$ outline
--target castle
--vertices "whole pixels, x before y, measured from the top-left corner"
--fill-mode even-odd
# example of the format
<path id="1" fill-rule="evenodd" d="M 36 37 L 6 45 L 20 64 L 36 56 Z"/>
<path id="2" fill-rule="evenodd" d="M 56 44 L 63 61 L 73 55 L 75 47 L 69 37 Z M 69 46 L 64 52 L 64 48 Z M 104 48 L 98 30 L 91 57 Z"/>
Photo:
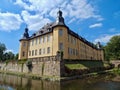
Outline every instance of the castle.
<path id="1" fill-rule="evenodd" d="M 88 41 L 73 31 L 65 24 L 64 19 L 62 15 L 62 11 L 60 9 L 57 13 L 57 17 L 55 22 L 49 23 L 48 23 L 39 30 L 30 36 L 29 37 L 28 29 L 26 26 L 25 31 L 22 38 L 20 40 L 19 57 L 19 59 L 27 59 L 38 60 L 42 57 L 56 56 L 56 54 L 58 51 L 62 51 L 64 55 L 63 54 L 63 59 L 72 60 L 104 60 L 104 53 L 102 48 L 101 50 L 101 46 L 99 42 L 97 45 L 95 45 Z"/>

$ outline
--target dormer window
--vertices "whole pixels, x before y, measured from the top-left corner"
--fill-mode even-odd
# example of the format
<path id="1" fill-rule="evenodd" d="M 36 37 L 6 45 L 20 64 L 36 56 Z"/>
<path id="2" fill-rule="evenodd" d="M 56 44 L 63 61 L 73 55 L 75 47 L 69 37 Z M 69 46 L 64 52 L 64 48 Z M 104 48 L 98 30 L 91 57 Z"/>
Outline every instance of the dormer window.
<path id="1" fill-rule="evenodd" d="M 52 29 L 48 28 L 47 30 L 50 31 Z"/>
<path id="2" fill-rule="evenodd" d="M 32 36 L 36 36 L 35 32 L 33 35 L 32 33 Z"/>
<path id="3" fill-rule="evenodd" d="M 40 32 L 43 33 L 42 29 Z"/>

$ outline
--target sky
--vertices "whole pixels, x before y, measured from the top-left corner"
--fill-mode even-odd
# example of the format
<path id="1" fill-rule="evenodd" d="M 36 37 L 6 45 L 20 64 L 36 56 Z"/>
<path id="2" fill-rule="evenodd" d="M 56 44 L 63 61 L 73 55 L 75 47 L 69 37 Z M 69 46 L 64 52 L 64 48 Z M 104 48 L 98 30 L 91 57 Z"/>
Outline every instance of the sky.
<path id="1" fill-rule="evenodd" d="M 57 12 L 59 9 L 63 12 L 63 16 L 65 20 L 65 24 L 72 30 L 77 33 L 84 38 L 89 41 L 95 43 L 99 41 L 101 44 L 106 45 L 109 41 L 111 37 L 116 35 L 120 35 L 120 0 L 0 0 L 0 42 L 5 44 L 7 49 L 7 51 L 11 51 L 14 53 L 18 53 L 19 51 L 19 40 L 21 39 L 24 32 L 25 27 L 28 26 L 30 35 L 38 30 L 46 24 L 55 21 L 57 16 Z"/>

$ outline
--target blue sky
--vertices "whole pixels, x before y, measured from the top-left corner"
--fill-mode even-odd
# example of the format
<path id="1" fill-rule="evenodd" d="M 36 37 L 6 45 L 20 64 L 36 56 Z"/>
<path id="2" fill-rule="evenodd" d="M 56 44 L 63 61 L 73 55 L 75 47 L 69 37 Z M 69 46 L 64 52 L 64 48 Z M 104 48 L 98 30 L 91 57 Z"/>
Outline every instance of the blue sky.
<path id="1" fill-rule="evenodd" d="M 29 33 L 31 34 L 37 31 L 38 30 L 47 23 L 55 21 L 59 7 L 61 7 L 62 12 L 63 10 L 63 15 L 66 24 L 69 28 L 88 40 L 89 41 L 95 43 L 99 41 L 104 45 L 109 41 L 112 36 L 116 35 L 120 35 L 120 0 L 0 0 L 0 42 L 4 43 L 9 51 L 11 51 L 15 53 L 18 53 L 19 49 L 19 40 L 24 32 L 24 29 L 26 26 L 27 25 L 29 29 Z"/>

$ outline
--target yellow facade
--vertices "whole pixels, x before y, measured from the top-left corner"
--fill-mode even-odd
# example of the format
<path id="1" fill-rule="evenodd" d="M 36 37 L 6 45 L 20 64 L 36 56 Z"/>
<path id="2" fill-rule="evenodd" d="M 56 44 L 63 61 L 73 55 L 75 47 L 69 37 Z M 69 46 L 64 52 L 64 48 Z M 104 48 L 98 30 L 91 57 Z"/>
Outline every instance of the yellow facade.
<path id="1" fill-rule="evenodd" d="M 58 15 L 59 16 L 56 22 L 53 24 L 48 25 L 40 30 L 38 34 L 38 32 L 34 35 L 28 38 L 26 36 L 26 32 L 24 35 L 25 38 L 20 40 L 20 46 L 19 55 L 19 59 L 30 59 L 28 58 L 35 59 L 39 59 L 41 57 L 51 56 L 55 56 L 58 50 L 59 51 L 63 51 L 64 55 L 63 59 L 68 59 L 77 60 L 75 59 L 84 60 L 104 60 L 104 53 L 102 49 L 98 49 L 98 48 L 92 45 L 91 44 L 91 43 L 86 40 L 82 38 L 78 35 L 69 29 L 64 23 L 64 19 L 62 17 L 61 12 L 59 12 L 60 16 Z M 62 25 L 61 23 L 62 21 Z"/>
<path id="2" fill-rule="evenodd" d="M 28 40 L 20 40 L 20 47 L 19 51 L 20 49 L 19 54 L 19 59 L 23 58 L 21 59 L 27 59 L 28 57 Z"/>

